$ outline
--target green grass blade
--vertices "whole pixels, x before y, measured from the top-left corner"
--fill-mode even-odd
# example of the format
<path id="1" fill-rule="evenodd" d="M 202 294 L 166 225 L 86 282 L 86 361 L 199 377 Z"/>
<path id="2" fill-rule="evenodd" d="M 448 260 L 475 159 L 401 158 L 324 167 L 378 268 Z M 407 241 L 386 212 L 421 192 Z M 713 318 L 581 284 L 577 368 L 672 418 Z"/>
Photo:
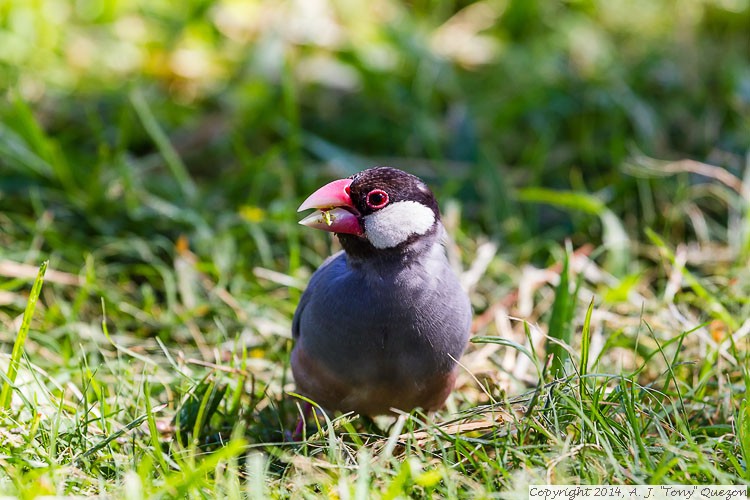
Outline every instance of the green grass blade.
<path id="1" fill-rule="evenodd" d="M 34 282 L 24 313 L 21 326 L 15 340 L 9 364 L 7 375 L 8 380 L 3 383 L 2 391 L 0 391 L 0 407 L 6 410 L 10 408 L 12 397 L 12 384 L 15 382 L 24 348 L 25 343 L 30 329 L 30 324 L 33 316 L 37 301 L 41 291 L 49 261 L 44 261 L 39 268 L 38 274 Z"/>
<path id="2" fill-rule="evenodd" d="M 149 418 L 149 414 L 143 414 L 138 417 L 120 429 L 109 435 L 81 454 L 76 460 L 88 458 L 114 441 L 125 435 L 132 430 L 137 428 L 145 421 Z M 168 406 L 168 404 L 163 404 L 152 409 L 155 412 L 159 412 Z"/>
<path id="3" fill-rule="evenodd" d="M 246 448 L 246 442 L 241 438 L 236 438 L 229 441 L 225 446 L 201 459 L 196 467 L 175 472 L 168 476 L 162 491 L 155 495 L 155 498 L 184 498 L 193 496 L 186 494 L 191 490 L 196 489 L 203 485 L 219 465 L 240 455 Z"/>
<path id="4" fill-rule="evenodd" d="M 726 323 L 732 330 L 736 330 L 739 326 L 738 321 L 732 316 L 718 299 L 711 294 L 689 270 L 682 266 L 681 269 L 683 277 L 695 294 L 705 301 L 709 307 L 707 307 L 714 315 Z M 673 266 L 677 265 L 675 254 L 661 237 L 654 231 L 647 227 L 645 233 L 649 240 L 660 249 Z"/>
<path id="5" fill-rule="evenodd" d="M 155 416 L 151 402 L 151 396 L 150 385 L 147 377 L 144 381 L 143 391 L 146 408 L 147 421 L 151 440 L 151 444 L 158 463 L 165 474 L 169 471 L 169 467 L 163 453 L 159 439 L 159 434 L 156 423 Z"/>
<path id="6" fill-rule="evenodd" d="M 53 171 L 53 167 L 44 159 L 39 156 L 19 134 L 3 123 L 0 123 L 0 153 L 7 168 L 11 168 L 25 174 L 32 173 L 41 177 L 50 178 L 54 176 Z"/>
<path id="7" fill-rule="evenodd" d="M 593 312 L 594 302 L 593 296 L 592 299 L 588 307 L 584 321 L 582 330 L 581 347 L 581 356 L 579 368 L 580 394 L 582 397 L 586 390 L 585 379 L 588 372 L 588 367 L 591 339 L 591 317 Z"/>
<path id="8" fill-rule="evenodd" d="M 511 340 L 500 337 L 486 336 L 482 336 L 478 337 L 471 338 L 471 343 L 484 344 L 497 344 L 513 348 L 526 356 L 533 362 L 538 365 L 538 361 L 532 352 L 524 346 Z"/>
<path id="9" fill-rule="evenodd" d="M 180 158 L 179 155 L 171 143 L 167 135 L 161 127 L 152 112 L 142 92 L 138 91 L 133 91 L 130 95 L 131 102 L 142 124 L 162 155 L 171 173 L 177 182 L 184 198 L 188 200 L 194 199 L 197 192 L 196 187 L 185 165 Z"/>
<path id="10" fill-rule="evenodd" d="M 248 455 L 247 460 L 248 477 L 247 488 L 248 498 L 252 500 L 264 500 L 270 497 L 267 490 L 265 478 L 267 474 L 267 461 L 265 456 L 259 452 L 255 452 Z"/>
<path id="11" fill-rule="evenodd" d="M 746 480 L 750 481 L 750 453 L 750 400 L 744 398 L 740 404 L 740 408 L 737 415 L 736 425 L 737 429 L 736 432 L 740 450 L 745 466 L 744 474 Z"/>
<path id="12" fill-rule="evenodd" d="M 600 215 L 606 208 L 603 202 L 593 196 L 588 194 L 568 191 L 563 191 L 534 187 L 530 187 L 518 190 L 518 197 L 520 201 L 549 204 L 557 207 L 581 211 L 593 215 Z"/>
<path id="13" fill-rule="evenodd" d="M 557 287 L 549 323 L 548 332 L 549 337 L 569 346 L 572 334 L 571 329 L 572 310 L 576 299 L 570 290 L 569 281 L 569 255 L 566 250 L 563 262 L 563 266 L 560 276 L 560 281 Z M 552 356 L 551 367 L 551 373 L 553 377 L 563 376 L 565 363 L 570 358 L 567 350 L 559 343 L 549 340 L 545 343 L 547 356 Z"/>
<path id="14" fill-rule="evenodd" d="M 67 161 L 64 153 L 57 140 L 46 132 L 42 124 L 26 101 L 15 93 L 12 97 L 13 117 L 15 124 L 25 137 L 27 147 L 34 152 L 32 156 L 26 156 L 28 160 L 33 160 L 33 155 L 38 155 L 51 169 L 54 176 L 68 195 L 70 202 L 77 203 L 82 194 L 77 187 L 73 170 Z M 35 166 L 40 166 L 38 162 L 34 162 Z"/>
<path id="15" fill-rule="evenodd" d="M 595 196 L 584 192 L 563 191 L 534 187 L 519 189 L 519 200 L 525 202 L 547 204 L 562 209 L 581 212 L 598 216 L 601 222 L 603 243 L 608 252 L 607 267 L 613 274 L 620 276 L 625 274 L 630 258 L 630 242 L 626 231 L 620 218 L 599 199 Z"/>

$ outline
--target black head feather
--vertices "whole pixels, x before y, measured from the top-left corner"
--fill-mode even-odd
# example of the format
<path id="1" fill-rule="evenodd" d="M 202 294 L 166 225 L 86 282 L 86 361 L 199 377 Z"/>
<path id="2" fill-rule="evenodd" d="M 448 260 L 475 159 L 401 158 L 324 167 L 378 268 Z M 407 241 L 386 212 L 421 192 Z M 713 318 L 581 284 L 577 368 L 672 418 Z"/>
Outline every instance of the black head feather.
<path id="1" fill-rule="evenodd" d="M 351 177 L 350 196 L 357 209 L 363 216 L 374 212 L 367 204 L 367 195 L 376 188 L 385 191 L 389 197 L 389 203 L 401 201 L 413 201 L 418 202 L 432 209 L 438 221 L 440 217 L 439 209 L 436 199 L 427 185 L 418 177 L 398 169 L 390 167 L 381 166 L 365 170 Z"/>

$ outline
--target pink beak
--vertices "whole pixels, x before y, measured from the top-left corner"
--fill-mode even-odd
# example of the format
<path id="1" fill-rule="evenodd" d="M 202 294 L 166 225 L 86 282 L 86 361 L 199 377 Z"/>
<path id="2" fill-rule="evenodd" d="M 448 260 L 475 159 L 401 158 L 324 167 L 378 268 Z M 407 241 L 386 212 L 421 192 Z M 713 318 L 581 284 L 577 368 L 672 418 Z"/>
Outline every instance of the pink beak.
<path id="1" fill-rule="evenodd" d="M 300 224 L 313 228 L 331 232 L 360 235 L 364 233 L 357 211 L 352 202 L 348 189 L 352 179 L 342 179 L 331 182 L 320 188 L 309 196 L 298 208 L 298 212 L 312 208 L 319 210 L 301 220 Z"/>

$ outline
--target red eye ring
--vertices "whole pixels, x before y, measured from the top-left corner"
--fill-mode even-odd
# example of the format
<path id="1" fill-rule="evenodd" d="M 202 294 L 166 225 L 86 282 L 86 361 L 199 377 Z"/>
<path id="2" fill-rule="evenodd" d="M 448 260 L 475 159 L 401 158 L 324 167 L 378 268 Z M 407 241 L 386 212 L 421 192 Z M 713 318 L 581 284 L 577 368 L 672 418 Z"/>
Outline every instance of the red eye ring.
<path id="1" fill-rule="evenodd" d="M 380 209 L 386 206 L 389 202 L 389 198 L 388 194 L 384 191 L 380 189 L 374 189 L 367 194 L 366 201 L 368 207 L 375 210 Z"/>

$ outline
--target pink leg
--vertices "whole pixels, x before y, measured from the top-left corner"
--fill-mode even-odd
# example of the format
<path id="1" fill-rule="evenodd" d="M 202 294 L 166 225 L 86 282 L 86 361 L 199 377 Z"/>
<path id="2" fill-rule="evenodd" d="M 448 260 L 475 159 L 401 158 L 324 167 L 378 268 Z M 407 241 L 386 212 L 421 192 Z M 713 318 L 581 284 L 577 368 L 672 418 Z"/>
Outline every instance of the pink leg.
<path id="1" fill-rule="evenodd" d="M 296 440 L 301 437 L 306 423 L 307 419 L 311 416 L 313 407 L 310 403 L 304 402 L 302 410 L 302 414 L 298 419 L 292 438 Z"/>

